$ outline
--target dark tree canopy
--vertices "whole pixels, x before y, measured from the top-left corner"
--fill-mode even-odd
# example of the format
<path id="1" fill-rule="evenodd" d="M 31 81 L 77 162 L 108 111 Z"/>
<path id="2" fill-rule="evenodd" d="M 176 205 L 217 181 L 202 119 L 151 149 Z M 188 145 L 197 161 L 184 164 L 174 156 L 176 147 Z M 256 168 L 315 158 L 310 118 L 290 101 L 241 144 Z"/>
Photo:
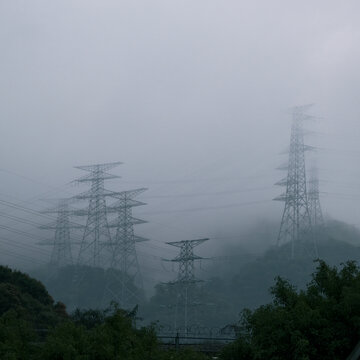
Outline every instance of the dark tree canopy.
<path id="1" fill-rule="evenodd" d="M 360 339 L 360 274 L 359 267 L 353 262 L 344 263 L 341 269 L 328 266 L 324 261 L 319 261 L 317 269 L 305 290 L 298 291 L 287 281 L 281 278 L 276 278 L 276 284 L 270 289 L 273 296 L 272 303 L 260 307 L 253 311 L 247 310 L 243 311 L 239 325 L 239 337 L 237 341 L 224 350 L 222 358 L 226 360 L 234 359 L 323 359 L 345 359 L 350 353 Z"/>

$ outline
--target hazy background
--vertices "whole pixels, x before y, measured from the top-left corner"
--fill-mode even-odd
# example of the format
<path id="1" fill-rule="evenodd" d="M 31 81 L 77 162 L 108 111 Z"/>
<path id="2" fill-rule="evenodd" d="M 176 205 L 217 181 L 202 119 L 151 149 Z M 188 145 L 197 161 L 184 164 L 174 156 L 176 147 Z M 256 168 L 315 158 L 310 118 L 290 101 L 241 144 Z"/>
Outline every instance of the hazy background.
<path id="1" fill-rule="evenodd" d="M 288 147 L 291 121 L 290 106 L 316 103 L 311 113 L 320 119 L 305 126 L 315 132 L 307 137 L 307 143 L 321 148 L 310 158 L 317 158 L 321 183 L 321 199 L 324 212 L 329 216 L 360 226 L 359 136 L 360 132 L 360 44 L 359 1 L 322 1 L 156 0 L 81 0 L 37 1 L 0 0 L 0 199 L 36 210 L 47 207 L 39 198 L 68 196 L 86 189 L 65 185 L 83 173 L 72 166 L 123 160 L 125 164 L 113 170 L 123 179 L 109 182 L 108 188 L 122 190 L 145 186 L 150 189 L 140 199 L 149 205 L 134 210 L 134 215 L 148 220 L 149 224 L 137 227 L 137 233 L 153 240 L 139 247 L 140 256 L 152 253 L 155 271 L 161 272 L 160 258 L 176 256 L 176 249 L 168 249 L 164 242 L 199 237 L 211 237 L 212 241 L 203 246 L 202 253 L 214 256 L 222 245 L 248 241 L 238 234 L 257 221 L 279 221 L 284 204 L 270 201 L 283 190 L 272 185 L 286 175 L 274 169 L 286 161 L 286 155 L 279 154 Z M 36 258 L 46 262 L 49 249 L 34 246 L 39 232 L 34 224 L 21 224 L 22 231 L 35 236 L 28 237 L 0 228 L 0 258 L 2 262 L 33 265 Z M 27 219 L 36 215 L 19 211 L 3 203 L 0 211 Z M 1 224 L 19 228 L 18 223 L 2 217 Z M 35 223 L 46 223 L 49 219 L 36 216 Z M 268 245 L 273 245 L 276 239 L 269 235 Z"/>

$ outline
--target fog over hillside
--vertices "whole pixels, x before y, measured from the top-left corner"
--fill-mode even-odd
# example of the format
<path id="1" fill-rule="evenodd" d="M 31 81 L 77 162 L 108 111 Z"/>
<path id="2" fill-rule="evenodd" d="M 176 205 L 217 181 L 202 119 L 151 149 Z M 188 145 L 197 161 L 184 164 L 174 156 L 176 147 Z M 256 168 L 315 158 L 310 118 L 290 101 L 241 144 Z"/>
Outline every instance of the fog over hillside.
<path id="1" fill-rule="evenodd" d="M 360 3 L 354 0 L 341 4 L 335 1 L 241 1 L 89 0 L 13 0 L 0 2 L 0 263 L 30 273 L 44 282 L 54 299 L 65 302 L 70 310 L 78 307 L 100 307 L 113 299 L 106 291 L 123 292 L 127 281 L 131 292 L 135 293 L 146 321 L 169 318 L 159 308 L 173 313 L 178 306 L 173 284 L 181 278 L 181 257 L 195 262 L 190 281 L 204 280 L 194 296 L 213 307 L 208 318 L 203 310 L 203 321 L 221 326 L 230 321 L 244 307 L 257 306 L 269 300 L 269 289 L 276 275 L 287 276 L 300 288 L 305 286 L 316 266 L 313 256 L 289 260 L 291 243 L 276 244 L 285 203 L 272 200 L 285 191 L 277 183 L 287 177 L 294 106 L 312 105 L 307 108 L 303 128 L 306 168 L 308 180 L 312 166 L 318 168 L 319 196 L 325 223 L 313 233 L 319 245 L 318 257 L 334 265 L 350 260 L 358 261 L 360 241 L 360 142 L 360 73 L 358 69 L 360 58 Z M 72 262 L 54 266 L 53 245 L 57 218 L 53 208 L 64 198 L 70 199 L 67 210 Z M 114 257 L 116 239 L 121 238 L 119 218 L 127 200 L 132 211 L 137 257 L 121 262 Z M 97 233 L 109 240 L 99 240 L 93 255 L 81 263 L 87 248 L 86 236 Z M 107 166 L 95 185 L 93 174 L 86 165 L 123 162 Z M 208 239 L 183 255 L 179 240 Z M 124 279 L 125 268 L 138 266 L 139 272 Z M 144 189 L 124 200 L 124 191 Z M 105 220 L 110 223 L 100 229 L 93 225 Z M 103 255 L 102 264 L 96 263 L 98 254 Z M 104 218 L 99 218 L 102 205 Z"/>

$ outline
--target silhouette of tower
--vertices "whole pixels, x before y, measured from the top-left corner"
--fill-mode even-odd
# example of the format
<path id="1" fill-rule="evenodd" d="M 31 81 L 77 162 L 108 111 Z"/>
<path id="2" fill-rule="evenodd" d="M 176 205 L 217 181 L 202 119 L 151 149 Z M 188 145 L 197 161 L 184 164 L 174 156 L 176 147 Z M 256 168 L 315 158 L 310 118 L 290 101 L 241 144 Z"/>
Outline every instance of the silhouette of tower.
<path id="1" fill-rule="evenodd" d="M 110 207 L 117 210 L 117 218 L 108 227 L 116 229 L 116 233 L 109 247 L 111 251 L 111 265 L 107 272 L 107 281 L 105 295 L 105 300 L 116 300 L 122 308 L 129 308 L 137 305 L 143 296 L 143 285 L 136 250 L 136 243 L 149 240 L 134 234 L 134 225 L 146 223 L 146 221 L 132 217 L 132 208 L 138 206 L 145 205 L 145 203 L 134 200 L 135 197 L 148 189 L 142 188 L 133 190 L 124 191 L 116 195 L 117 202 Z"/>
<path id="2" fill-rule="evenodd" d="M 175 314 L 175 331 L 182 330 L 187 334 L 189 331 L 189 320 L 196 323 L 196 307 L 202 305 L 198 300 L 196 284 L 202 281 L 195 277 L 195 260 L 205 259 L 194 254 L 194 248 L 210 239 L 206 238 L 205 239 L 189 240 L 185 240 L 174 242 L 168 242 L 167 244 L 180 248 L 180 255 L 168 261 L 179 263 L 177 281 L 170 283 L 170 284 L 175 286 L 177 295 Z"/>
<path id="3" fill-rule="evenodd" d="M 308 183 L 309 190 L 308 191 L 308 196 L 310 212 L 312 224 L 315 230 L 318 230 L 319 228 L 324 226 L 324 220 L 321 206 L 320 202 L 319 191 L 319 182 L 318 175 L 316 167 L 312 167 L 310 171 L 310 177 Z"/>
<path id="4" fill-rule="evenodd" d="M 278 182 L 276 185 L 285 186 L 287 191 L 273 200 L 285 201 L 285 205 L 277 241 L 278 246 L 284 243 L 291 242 L 291 258 L 295 258 L 295 253 L 306 253 L 312 257 L 317 257 L 317 247 L 312 232 L 312 226 L 310 208 L 308 200 L 306 175 L 305 158 L 305 151 L 314 149 L 304 144 L 304 140 L 303 121 L 311 117 L 304 112 L 312 105 L 297 107 L 293 108 L 293 116 L 290 143 L 289 157 L 287 167 L 288 172 L 287 177 Z"/>
<path id="5" fill-rule="evenodd" d="M 58 201 L 58 206 L 55 208 L 42 211 L 42 213 L 53 213 L 57 214 L 57 218 L 56 222 L 46 225 L 40 226 L 41 229 L 54 229 L 55 233 L 54 240 L 44 241 L 38 243 L 41 245 L 50 245 L 53 247 L 52 250 L 50 262 L 51 265 L 57 268 L 73 264 L 72 254 L 71 249 L 70 228 L 75 229 L 73 228 L 83 229 L 83 225 L 74 224 L 69 221 L 69 210 L 68 199 L 62 199 Z"/>

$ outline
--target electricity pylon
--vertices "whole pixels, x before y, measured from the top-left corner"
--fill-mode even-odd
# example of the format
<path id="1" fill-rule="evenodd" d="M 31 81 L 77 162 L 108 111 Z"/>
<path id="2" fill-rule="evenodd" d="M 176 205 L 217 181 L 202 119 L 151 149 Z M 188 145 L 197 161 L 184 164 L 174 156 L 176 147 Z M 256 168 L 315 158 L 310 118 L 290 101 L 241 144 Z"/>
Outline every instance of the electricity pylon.
<path id="1" fill-rule="evenodd" d="M 308 196 L 310 212 L 312 224 L 315 230 L 317 230 L 325 225 L 321 206 L 320 202 L 319 191 L 319 182 L 317 170 L 315 167 L 312 167 L 310 171 L 310 177 L 308 183 L 309 185 Z"/>
<path id="2" fill-rule="evenodd" d="M 317 247 L 313 236 L 310 209 L 308 198 L 307 189 L 305 158 L 305 152 L 314 148 L 304 144 L 304 138 L 303 121 L 312 117 L 304 113 L 311 105 L 296 107 L 293 110 L 293 117 L 291 133 L 289 156 L 287 167 L 288 172 L 287 177 L 278 182 L 276 185 L 285 186 L 287 191 L 273 200 L 285 201 L 285 205 L 277 241 L 278 246 L 284 243 L 291 242 L 291 258 L 295 258 L 295 252 L 305 252 L 312 257 L 317 257 Z M 313 243 L 309 247 L 309 242 Z"/>
<path id="3" fill-rule="evenodd" d="M 81 225 L 72 223 L 69 220 L 69 210 L 68 199 L 62 199 L 58 201 L 58 206 L 55 208 L 42 211 L 42 213 L 50 213 L 57 214 L 56 222 L 51 224 L 40 226 L 41 229 L 54 229 L 55 233 L 54 240 L 44 241 L 39 242 L 40 245 L 51 245 L 52 249 L 50 263 L 54 267 L 58 268 L 73 264 L 71 248 L 70 228 L 75 229 L 81 229 L 85 228 Z"/>
<path id="4" fill-rule="evenodd" d="M 145 205 L 145 203 L 134 200 L 135 197 L 147 190 L 146 187 L 134 190 L 124 191 L 115 196 L 118 200 L 111 207 L 111 209 L 117 209 L 117 218 L 108 227 L 116 229 L 116 233 L 113 237 L 113 241 L 108 245 L 111 252 L 111 263 L 110 268 L 107 273 L 107 282 L 105 290 L 105 299 L 116 300 L 122 308 L 128 309 L 138 304 L 143 295 L 143 284 L 136 251 L 136 243 L 149 240 L 134 234 L 134 225 L 146 223 L 146 221 L 132 217 L 132 208 L 138 206 Z"/>
<path id="5" fill-rule="evenodd" d="M 201 305 L 197 298 L 196 290 L 196 283 L 202 282 L 195 277 L 195 266 L 194 261 L 204 259 L 204 258 L 194 254 L 194 248 L 199 245 L 208 240 L 208 238 L 192 240 L 185 240 L 174 242 L 168 242 L 167 244 L 180 248 L 180 253 L 176 258 L 167 261 L 179 263 L 177 280 L 169 284 L 176 286 L 176 290 L 177 296 L 175 314 L 175 330 L 184 328 L 185 334 L 187 334 L 189 330 L 189 319 L 196 322 L 196 307 Z"/>
<path id="6" fill-rule="evenodd" d="M 107 213 L 111 211 L 106 205 L 106 197 L 117 195 L 121 193 L 105 190 L 103 181 L 118 178 L 119 176 L 107 173 L 107 171 L 121 164 L 121 162 L 115 162 L 109 163 L 75 167 L 75 168 L 86 171 L 90 173 L 74 181 L 77 183 L 91 183 L 91 189 L 79 195 L 74 196 L 74 199 L 81 200 L 89 200 L 89 205 L 87 210 L 77 210 L 73 211 L 73 215 L 83 216 L 87 216 L 87 219 L 78 257 L 78 264 L 96 267 L 108 267 L 111 263 L 104 258 L 103 249 L 111 244 L 111 237 L 107 217 Z"/>

